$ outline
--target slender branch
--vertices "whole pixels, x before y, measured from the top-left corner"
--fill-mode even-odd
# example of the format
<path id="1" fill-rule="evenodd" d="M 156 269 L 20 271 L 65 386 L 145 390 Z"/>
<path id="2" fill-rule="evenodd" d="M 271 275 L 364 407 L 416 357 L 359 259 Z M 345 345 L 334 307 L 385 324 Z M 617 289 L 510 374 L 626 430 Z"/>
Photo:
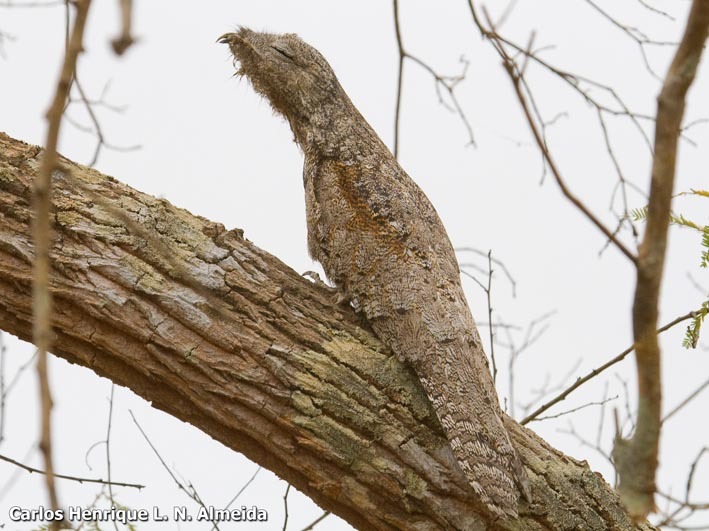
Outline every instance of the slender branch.
<path id="1" fill-rule="evenodd" d="M 543 134 L 540 130 L 530 108 L 528 97 L 531 93 L 528 89 L 526 96 L 523 88 L 525 84 L 523 72 L 502 44 L 506 42 L 500 38 L 490 20 L 488 20 L 489 31 L 480 22 L 471 2 L 468 2 L 476 24 L 490 41 L 503 62 L 503 66 L 508 74 L 524 114 L 534 138 L 546 163 L 555 179 L 564 196 L 596 226 L 631 262 L 636 263 L 637 259 L 617 238 L 613 231 L 609 230 L 588 208 L 588 207 L 569 190 L 548 148 Z M 528 48 L 524 56 L 532 58 L 535 57 Z M 539 116 L 538 110 L 535 114 Z"/>
<path id="2" fill-rule="evenodd" d="M 639 121 L 654 121 L 654 116 L 632 111 L 624 101 L 612 87 L 586 77 L 559 68 L 542 59 L 537 53 L 514 42 L 496 32 L 494 28 L 487 28 L 482 22 L 476 11 L 472 0 L 468 0 L 469 9 L 475 25 L 483 37 L 492 42 L 500 43 L 510 47 L 516 54 L 520 54 L 555 76 L 567 85 L 590 105 L 603 112 L 613 116 L 623 116 L 629 118 L 647 145 L 648 151 L 652 153 L 652 145 L 648 136 Z M 611 107 L 602 103 L 593 96 L 592 89 L 596 89 L 609 96 L 618 106 L 617 108 Z"/>
<path id="3" fill-rule="evenodd" d="M 115 384 L 111 383 L 111 390 L 109 400 L 109 406 L 107 428 L 106 432 L 105 451 L 107 476 L 109 483 L 108 487 L 109 497 L 111 504 L 114 504 L 114 499 L 113 488 L 110 482 L 112 479 L 111 448 L 111 437 L 113 413 Z"/>
<path id="4" fill-rule="evenodd" d="M 225 509 L 229 509 L 232 505 L 240 496 L 251 484 L 256 478 L 262 469 L 259 465 L 253 474 L 237 492 L 231 500 L 226 504 Z"/>
<path id="5" fill-rule="evenodd" d="M 627 441 L 617 435 L 614 451 L 616 467 L 620 477 L 619 490 L 622 500 L 634 518 L 643 519 L 654 510 L 655 477 L 658 460 L 659 442 L 661 427 L 661 352 L 656 332 L 659 309 L 659 299 L 666 249 L 676 168 L 677 149 L 685 107 L 686 94 L 694 80 L 709 30 L 709 0 L 693 0 L 684 34 L 671 64 L 658 99 L 653 162 L 646 230 L 638 251 L 637 268 L 637 281 L 633 306 L 633 325 L 638 381 L 638 407 L 636 428 L 633 437 Z"/>
<path id="6" fill-rule="evenodd" d="M 616 396 L 601 399 L 603 400 L 589 402 L 562 412 L 551 415 L 536 418 L 535 421 L 540 421 L 558 418 L 578 411 L 592 406 L 602 406 L 613 400 L 617 399 L 619 395 L 614 395 Z M 596 442 L 598 445 L 598 440 Z"/>
<path id="7" fill-rule="evenodd" d="M 643 0 L 638 0 L 639 4 L 649 11 L 657 15 L 659 15 L 671 21 L 675 21 L 674 17 L 668 13 L 659 9 Z"/>
<path id="8" fill-rule="evenodd" d="M 666 413 L 662 419 L 663 424 L 688 404 L 705 389 L 709 386 L 709 379 L 703 382 L 700 386 L 691 393 L 668 413 Z"/>
<path id="9" fill-rule="evenodd" d="M 488 278 L 487 287 L 485 290 L 487 299 L 488 313 L 488 318 L 490 323 L 493 323 L 492 314 L 493 313 L 491 292 L 492 288 L 492 279 L 494 271 L 492 267 L 492 251 L 490 250 L 487 255 L 488 259 Z M 490 353 L 493 369 L 493 385 L 496 381 L 497 373 L 497 367 L 494 348 L 494 329 L 491 325 L 489 328 Z"/>
<path id="10" fill-rule="evenodd" d="M 131 33 L 132 23 L 132 0 L 119 0 L 119 5 L 121 13 L 121 31 L 118 37 L 117 37 L 111 41 L 112 47 L 115 53 L 120 56 L 132 45 L 135 41 Z"/>
<path id="11" fill-rule="evenodd" d="M 44 152 L 35 183 L 34 198 L 35 221 L 34 232 L 35 255 L 33 277 L 33 339 L 38 350 L 37 369 L 40 385 L 41 407 L 42 415 L 40 448 L 44 456 L 46 484 L 51 508 L 56 511 L 59 506 L 54 480 L 51 440 L 51 414 L 52 402 L 47 371 L 47 354 L 51 344 L 51 317 L 52 307 L 49 285 L 51 234 L 51 176 L 58 163 L 57 148 L 61 122 L 65 103 L 68 97 L 76 68 L 77 58 L 82 49 L 83 34 L 91 0 L 76 0 L 76 17 L 52 103 L 47 113 L 48 128 Z"/>
<path id="12" fill-rule="evenodd" d="M 497 258 L 491 257 L 492 262 L 500 268 L 510 283 L 513 298 L 516 297 L 516 281 L 507 267 L 504 262 Z M 478 255 L 482 257 L 488 257 L 489 253 L 481 250 L 470 247 L 457 247 L 455 249 L 456 253 L 465 252 L 470 252 Z M 477 267 L 472 264 L 466 264 L 472 267 Z M 462 263 L 460 267 L 464 267 Z M 481 271 L 485 270 L 479 269 Z"/>
<path id="13" fill-rule="evenodd" d="M 331 514 L 331 512 L 329 511 L 325 511 L 317 518 L 312 522 L 302 529 L 301 531 L 310 531 L 315 528 L 318 524 Z"/>
<path id="14" fill-rule="evenodd" d="M 566 398 L 574 391 L 610 367 L 616 364 L 624 359 L 634 350 L 634 346 L 630 346 L 615 357 L 598 367 L 594 369 L 586 375 L 577 379 L 574 383 L 556 396 L 542 405 L 533 412 L 520 421 L 520 424 L 524 425 L 534 420 L 542 413 L 554 405 L 562 401 Z M 692 318 L 698 313 L 695 311 L 691 311 L 686 314 L 680 316 L 669 322 L 657 330 L 657 335 L 684 321 Z"/>
<path id="15" fill-rule="evenodd" d="M 456 113 L 461 119 L 467 131 L 470 145 L 475 145 L 472 127 L 455 93 L 455 86 L 465 78 L 467 70 L 467 61 L 462 72 L 459 76 L 444 76 L 435 71 L 429 64 L 417 57 L 407 52 L 404 48 L 402 34 L 400 29 L 398 0 L 393 0 L 394 20 L 398 54 L 399 55 L 398 68 L 397 91 L 395 118 L 393 154 L 398 158 L 398 151 L 400 127 L 400 120 L 403 86 L 403 77 L 404 63 L 407 58 L 417 64 L 431 75 L 435 82 L 435 87 L 440 103 L 451 111 Z M 450 105 L 446 103 L 441 94 L 441 86 L 448 94 Z"/>
<path id="16" fill-rule="evenodd" d="M 548 148 L 541 135 L 529 109 L 526 99 L 519 82 L 519 76 L 512 62 L 510 57 L 506 55 L 506 52 L 502 51 L 503 57 L 506 60 L 505 65 L 514 87 L 519 101 L 530 128 L 540 150 L 551 172 L 564 196 L 579 210 L 585 215 L 587 219 L 601 231 L 631 262 L 636 263 L 637 259 L 633 253 L 625 247 L 625 245 L 619 241 L 613 231 L 607 228 L 589 209 L 580 199 L 573 194 L 567 186 Z M 501 47 L 497 50 L 503 50 Z"/>
<path id="17" fill-rule="evenodd" d="M 402 97 L 403 77 L 403 72 L 405 59 L 405 55 L 399 21 L 398 0 L 393 0 L 395 31 L 397 43 L 398 55 L 399 55 L 398 66 L 395 117 L 393 153 L 394 157 L 398 159 L 398 153 L 400 117 Z"/>
<path id="18" fill-rule="evenodd" d="M 0 331 L 0 443 L 2 443 L 4 439 L 5 413 L 5 409 L 6 405 L 5 396 L 6 381 L 5 368 L 7 350 L 4 339 L 4 334 Z"/>
<path id="19" fill-rule="evenodd" d="M 647 71 L 655 78 L 659 80 L 661 79 L 652 68 L 645 49 L 646 45 L 671 46 L 677 44 L 674 42 L 660 41 L 649 38 L 643 31 L 636 27 L 630 26 L 620 22 L 592 0 L 583 0 L 604 18 L 630 38 L 637 44 L 641 54 L 642 59 Z"/>
<path id="20" fill-rule="evenodd" d="M 203 509 L 207 510 L 206 506 L 190 483 L 186 485 L 179 479 L 166 463 L 162 456 L 138 422 L 133 412 L 129 409 L 128 411 L 134 423 L 145 440 L 163 467 L 168 473 L 179 489 L 186 493 L 187 495 Z M 210 519 L 213 525 L 213 528 L 219 529 L 216 522 Z"/>
<path id="21" fill-rule="evenodd" d="M 289 515 L 288 498 L 291 486 L 290 482 L 287 487 L 283 496 L 284 508 L 284 518 L 283 522 L 282 531 L 286 531 Z"/>
<path id="22" fill-rule="evenodd" d="M 145 488 L 145 485 L 121 482 L 113 482 L 109 479 L 108 481 L 102 479 L 86 478 L 68 475 L 53 473 L 54 477 L 57 478 L 69 480 L 81 483 L 94 483 L 111 486 L 134 488 L 139 490 Z M 31 473 L 38 473 L 46 476 L 47 472 L 24 464 L 11 458 L 0 454 L 0 460 L 7 462 Z"/>
<path id="23" fill-rule="evenodd" d="M 66 4 L 66 0 L 49 0 L 45 2 L 33 1 L 22 2 L 18 3 L 10 0 L 0 2 L 0 8 L 31 8 L 54 7 Z"/>

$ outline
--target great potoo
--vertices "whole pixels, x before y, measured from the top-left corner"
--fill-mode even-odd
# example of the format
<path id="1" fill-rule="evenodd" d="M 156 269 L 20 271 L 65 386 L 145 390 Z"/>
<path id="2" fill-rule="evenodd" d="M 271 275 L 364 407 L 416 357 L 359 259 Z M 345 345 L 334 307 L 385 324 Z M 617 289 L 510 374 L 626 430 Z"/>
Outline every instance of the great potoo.
<path id="1" fill-rule="evenodd" d="M 454 251 L 440 218 L 424 193 L 402 168 L 349 99 L 324 56 L 294 34 L 268 34 L 244 28 L 221 37 L 220 42 L 227 43 L 240 66 L 238 72 L 289 122 L 297 143 L 304 153 L 304 183 L 310 256 L 321 263 L 329 279 L 342 291 L 356 311 L 362 313 L 380 339 L 415 370 L 446 434 L 458 462 L 478 498 L 497 516 L 516 516 L 520 492 L 529 500 L 530 494 L 526 473 L 503 425 L 502 414 L 480 338 L 461 286 L 460 273 Z"/>

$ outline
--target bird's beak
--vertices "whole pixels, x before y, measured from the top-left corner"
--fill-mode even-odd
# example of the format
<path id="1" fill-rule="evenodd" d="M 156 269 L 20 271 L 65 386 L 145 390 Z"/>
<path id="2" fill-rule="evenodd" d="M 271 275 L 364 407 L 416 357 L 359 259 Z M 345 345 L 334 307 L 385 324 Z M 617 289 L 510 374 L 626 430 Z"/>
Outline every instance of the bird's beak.
<path id="1" fill-rule="evenodd" d="M 226 33 L 219 37 L 218 41 L 216 42 L 223 44 L 231 44 L 234 40 L 238 38 L 238 35 L 235 33 Z"/>

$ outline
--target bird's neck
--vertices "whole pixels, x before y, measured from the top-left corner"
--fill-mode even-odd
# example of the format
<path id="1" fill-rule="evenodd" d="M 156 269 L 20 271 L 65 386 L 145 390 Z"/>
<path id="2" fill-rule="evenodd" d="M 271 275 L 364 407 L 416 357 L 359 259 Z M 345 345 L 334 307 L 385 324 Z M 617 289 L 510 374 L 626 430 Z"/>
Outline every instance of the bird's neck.
<path id="1" fill-rule="evenodd" d="M 339 160 L 343 162 L 353 162 L 372 153 L 373 149 L 378 149 L 381 142 L 371 127 L 351 102 L 347 96 L 329 102 L 326 102 L 314 109 L 310 109 L 308 113 L 288 117 L 296 141 L 304 152 L 308 155 L 320 158 L 330 158 Z"/>

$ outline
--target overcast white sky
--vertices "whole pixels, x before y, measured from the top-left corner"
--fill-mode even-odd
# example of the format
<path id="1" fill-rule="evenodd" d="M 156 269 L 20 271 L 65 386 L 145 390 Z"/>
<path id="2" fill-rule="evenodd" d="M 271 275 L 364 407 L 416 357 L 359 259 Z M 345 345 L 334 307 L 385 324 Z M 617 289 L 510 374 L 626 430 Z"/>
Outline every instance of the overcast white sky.
<path id="1" fill-rule="evenodd" d="M 300 272 L 317 268 L 307 254 L 301 170 L 302 159 L 289 128 L 244 82 L 237 80 L 226 48 L 215 40 L 238 25 L 278 32 L 296 32 L 326 55 L 352 99 L 387 144 L 392 146 L 397 58 L 391 3 L 371 0 L 357 2 L 289 1 L 135 2 L 135 32 L 140 40 L 123 58 L 115 58 L 107 43 L 118 31 L 117 1 L 94 0 L 78 74 L 88 94 L 97 99 L 108 82 L 107 103 L 126 107 L 121 114 L 97 108 L 106 141 L 118 146 L 142 146 L 128 153 L 103 149 L 96 168 L 126 183 L 232 228 L 243 228 L 247 237 Z M 605 239 L 562 197 L 550 176 L 541 181 L 541 162 L 499 59 L 474 28 L 465 2 L 400 1 L 402 31 L 407 49 L 444 74 L 459 74 L 464 57 L 470 65 L 457 93 L 472 126 L 477 145 L 471 148 L 460 118 L 439 105 L 431 76 L 410 61 L 406 65 L 400 144 L 400 162 L 435 204 L 456 247 L 471 246 L 502 259 L 516 281 L 516 297 L 499 269 L 493 283 L 494 319 L 522 327 L 511 332 L 519 345 L 531 320 L 553 311 L 547 332 L 519 358 L 516 371 L 514 414 L 520 419 L 536 388 L 557 386 L 570 371 L 573 378 L 613 357 L 631 343 L 630 311 L 635 271 L 613 247 L 603 251 Z M 190 426 L 159 412 L 126 389 L 116 387 L 112 439 L 113 479 L 147 484 L 143 492 L 117 488 L 117 501 L 131 507 L 195 506 L 170 479 L 130 419 L 132 410 L 169 466 L 195 486 L 206 504 L 225 505 L 258 467 Z M 501 31 L 524 45 L 532 32 L 547 61 L 614 87 L 632 109 L 652 115 L 660 82 L 645 69 L 639 47 L 582 0 L 518 1 Z M 44 115 L 55 84 L 64 43 L 64 8 L 0 8 L 0 31 L 12 36 L 4 39 L 0 61 L 0 130 L 28 142 L 42 145 L 45 133 Z M 595 112 L 564 84 L 531 66 L 528 76 L 545 119 L 562 114 L 548 132 L 551 148 L 571 188 L 612 227 L 615 221 L 608 207 L 617 178 L 603 143 Z M 82 368 L 52 358 L 52 386 L 55 399 L 54 436 L 57 472 L 90 477 L 105 477 L 104 447 L 89 448 L 104 439 L 111 383 Z M 708 272 L 699 270 L 699 237 L 691 231 L 672 229 L 661 311 L 662 324 L 699 306 L 709 287 Z M 664 427 L 659 485 L 664 491 L 682 492 L 689 464 L 709 439 L 706 392 Z M 37 450 L 38 412 L 34 371 L 29 369 L 8 396 L 2 454 L 41 468 Z M 707 347 L 689 351 L 682 348 L 683 325 L 663 335 L 666 411 L 708 378 Z M 564 432 L 572 425 L 583 437 L 595 442 L 601 408 L 593 406 L 572 415 L 529 425 L 549 442 L 613 480 L 612 468 L 600 454 Z M 600 446 L 609 452 L 613 440 L 612 407 L 625 412 L 625 380 L 634 406 L 634 362 L 629 358 L 549 412 L 554 413 L 617 395 L 607 406 Z M 601 2 L 602 6 L 656 40 L 677 41 L 690 2 L 655 1 L 677 19 L 656 15 L 637 2 Z M 14 505 L 35 507 L 45 499 L 42 480 L 0 462 L 0 525 L 27 530 L 34 526 L 7 522 L 7 508 Z M 646 190 L 651 159 L 639 133 L 625 120 L 609 118 L 609 131 L 627 178 Z M 696 145 L 682 142 L 676 191 L 707 187 L 709 126 L 700 124 L 687 132 Z M 258 505 L 269 512 L 269 525 L 239 528 L 281 529 L 285 483 L 263 470 L 237 504 Z M 60 144 L 61 153 L 78 162 L 90 161 L 96 139 L 65 121 Z M 688 120 L 709 117 L 709 69 L 704 64 L 689 100 Z M 299 530 L 322 512 L 303 496 L 291 491 L 289 529 Z M 59 482 L 61 501 L 66 505 L 90 504 L 97 492 L 96 486 Z M 7 379 L 27 360 L 33 349 L 5 335 Z M 706 199 L 678 198 L 674 209 L 702 224 L 707 223 Z M 464 280 L 476 320 L 487 323 L 486 296 L 472 281 Z M 497 344 L 500 398 L 509 397 L 508 348 Z M 662 76 L 674 48 L 650 45 L 647 50 L 651 66 Z M 695 481 L 697 499 L 709 499 L 707 464 L 700 466 Z M 68 116 L 87 125 L 86 114 L 78 103 L 69 107 Z M 486 266 L 481 258 L 461 252 L 460 262 Z M 350 529 L 331 515 L 322 529 Z M 646 202 L 632 193 L 628 206 L 640 209 Z M 140 529 L 174 529 L 153 523 Z M 635 249 L 627 231 L 620 236 Z"/>

